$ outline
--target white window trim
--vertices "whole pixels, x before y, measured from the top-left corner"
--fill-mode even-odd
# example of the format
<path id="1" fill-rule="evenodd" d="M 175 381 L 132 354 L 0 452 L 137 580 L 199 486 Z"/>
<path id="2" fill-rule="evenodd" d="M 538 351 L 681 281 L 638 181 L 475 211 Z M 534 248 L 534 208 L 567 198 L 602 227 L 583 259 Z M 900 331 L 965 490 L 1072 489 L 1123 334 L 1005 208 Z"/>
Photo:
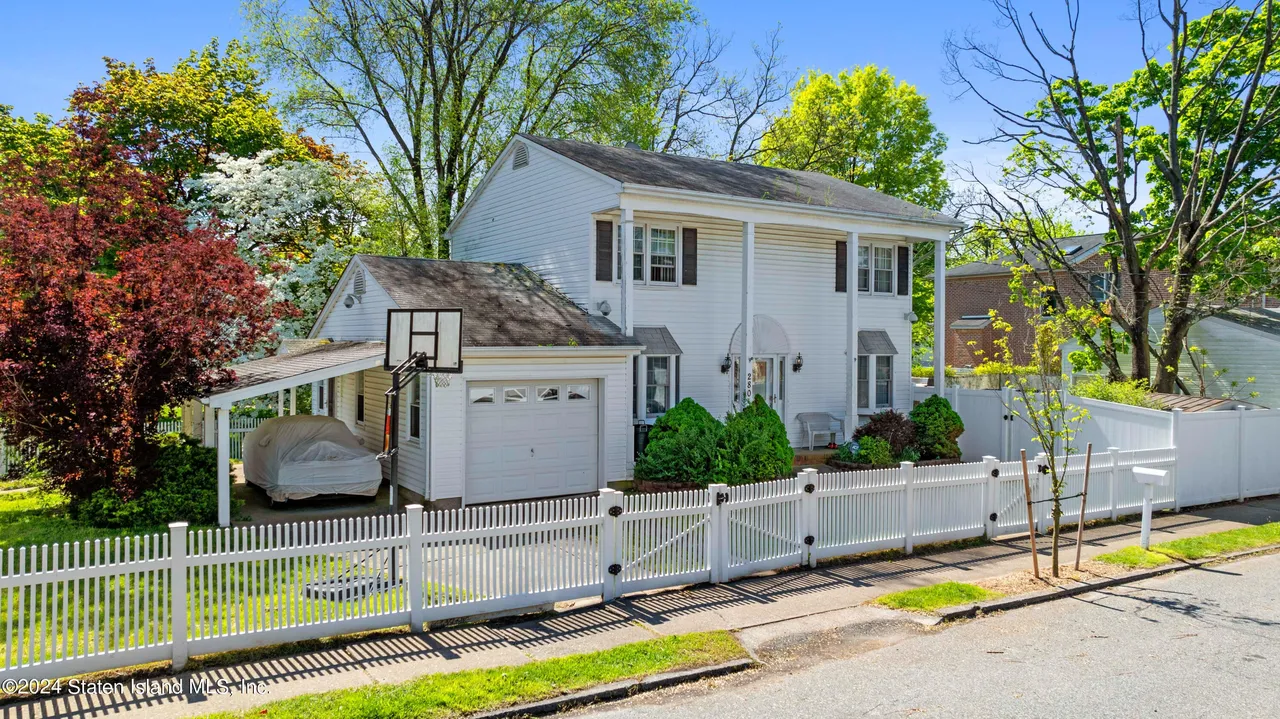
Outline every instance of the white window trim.
<path id="1" fill-rule="evenodd" d="M 425 388 L 421 381 L 424 375 L 418 373 L 410 382 L 408 386 L 410 391 L 405 394 L 405 430 L 404 441 L 417 445 L 421 445 L 424 424 L 422 420 L 422 393 Z M 415 394 L 417 395 L 418 407 L 418 414 L 419 436 L 414 438 L 411 433 L 411 427 Z"/>
<path id="2" fill-rule="evenodd" d="M 366 420 L 360 418 L 358 410 L 362 400 L 359 398 L 363 397 L 364 413 L 368 415 L 368 402 L 364 392 L 365 384 L 364 371 L 356 373 L 355 381 L 354 404 L 352 408 L 352 413 L 355 418 L 355 425 L 362 427 L 366 424 Z"/>
<path id="3" fill-rule="evenodd" d="M 868 403 L 868 407 L 858 407 L 858 415 L 871 415 L 895 408 L 896 380 L 897 367 L 892 355 L 860 355 L 857 360 L 859 368 L 865 363 L 867 370 L 866 388 Z M 890 357 L 889 403 L 884 405 L 876 404 L 876 365 L 878 357 Z M 855 402 L 857 397 L 855 391 Z"/>
<path id="4" fill-rule="evenodd" d="M 678 370 L 677 355 L 640 355 L 641 360 L 638 364 L 641 375 L 644 392 L 639 400 L 644 406 L 646 420 L 654 420 L 666 413 L 650 413 L 647 408 L 648 368 L 648 362 L 650 358 L 663 357 L 668 359 L 668 380 L 669 398 L 667 412 L 681 400 L 676 393 L 677 384 L 675 375 Z"/>
<path id="5" fill-rule="evenodd" d="M 896 296 L 897 268 L 897 245 L 884 243 L 868 243 L 869 251 L 869 272 L 868 293 L 874 296 Z M 877 249 L 888 249 L 890 261 L 889 271 L 890 283 L 888 291 L 875 291 L 876 268 L 875 261 L 875 253 Z"/>
<path id="6" fill-rule="evenodd" d="M 682 285 L 683 263 L 683 226 L 679 224 L 634 222 L 634 227 L 642 228 L 644 243 L 644 250 L 642 264 L 642 278 L 633 280 L 633 284 L 654 287 L 678 287 Z M 651 280 L 651 237 L 650 233 L 651 229 L 674 230 L 675 236 L 675 280 L 671 282 L 659 282 Z M 613 234 L 614 242 L 614 263 L 616 276 L 612 284 L 621 285 L 622 280 L 621 275 L 617 273 L 621 250 L 621 222 L 615 221 Z M 634 272 L 634 248 L 629 243 L 621 267 L 622 272 Z M 630 239 L 634 243 L 634 235 Z"/>

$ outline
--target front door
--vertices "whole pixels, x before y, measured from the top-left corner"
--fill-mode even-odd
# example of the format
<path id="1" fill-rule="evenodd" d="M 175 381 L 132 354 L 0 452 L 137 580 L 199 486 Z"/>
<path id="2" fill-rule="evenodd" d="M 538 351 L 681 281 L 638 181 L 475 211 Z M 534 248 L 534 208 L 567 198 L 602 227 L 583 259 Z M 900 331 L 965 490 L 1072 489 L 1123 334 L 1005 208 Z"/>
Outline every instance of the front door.
<path id="1" fill-rule="evenodd" d="M 763 397 L 768 404 L 776 409 L 777 392 L 775 386 L 775 362 L 773 358 L 754 358 L 752 362 L 752 390 L 754 395 Z"/>

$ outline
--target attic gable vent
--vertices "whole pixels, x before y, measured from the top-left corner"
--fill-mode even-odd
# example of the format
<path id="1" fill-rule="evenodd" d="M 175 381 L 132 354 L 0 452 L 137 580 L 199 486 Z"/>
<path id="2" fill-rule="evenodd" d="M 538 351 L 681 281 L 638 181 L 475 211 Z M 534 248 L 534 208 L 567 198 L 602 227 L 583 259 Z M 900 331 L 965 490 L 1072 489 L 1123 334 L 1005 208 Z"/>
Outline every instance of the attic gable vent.
<path id="1" fill-rule="evenodd" d="M 514 149 L 512 163 L 512 169 L 519 169 L 528 166 L 529 162 L 528 148 L 524 143 L 517 143 Z"/>
<path id="2" fill-rule="evenodd" d="M 357 270 L 357 271 L 353 278 L 352 289 L 352 294 L 359 296 L 365 294 L 366 290 L 366 278 L 363 270 Z"/>

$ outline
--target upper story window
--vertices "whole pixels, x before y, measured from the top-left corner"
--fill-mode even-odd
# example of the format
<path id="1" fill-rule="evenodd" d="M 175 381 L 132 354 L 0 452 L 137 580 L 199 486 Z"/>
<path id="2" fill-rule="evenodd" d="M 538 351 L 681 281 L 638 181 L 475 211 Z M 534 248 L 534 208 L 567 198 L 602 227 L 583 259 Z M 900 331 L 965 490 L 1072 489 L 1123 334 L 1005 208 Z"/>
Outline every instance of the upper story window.
<path id="1" fill-rule="evenodd" d="M 1107 301 L 1112 297 L 1114 290 L 1114 279 L 1112 273 L 1105 273 L 1091 274 L 1089 277 L 1089 290 L 1090 296 L 1096 303 L 1103 303 Z"/>
<path id="2" fill-rule="evenodd" d="M 632 279 L 638 284 L 663 285 L 676 285 L 681 243 L 679 228 L 672 226 L 655 226 L 635 223 L 630 245 Z M 618 248 L 616 256 L 618 277 L 623 270 L 624 264 L 622 226 L 619 222 L 615 235 Z"/>
<path id="3" fill-rule="evenodd" d="M 859 245 L 858 250 L 858 290 L 862 292 L 869 292 L 870 288 L 870 247 L 865 245 Z"/>
<path id="4" fill-rule="evenodd" d="M 873 249 L 873 289 L 874 293 L 892 294 L 894 278 L 894 251 L 892 247 L 875 245 Z"/>

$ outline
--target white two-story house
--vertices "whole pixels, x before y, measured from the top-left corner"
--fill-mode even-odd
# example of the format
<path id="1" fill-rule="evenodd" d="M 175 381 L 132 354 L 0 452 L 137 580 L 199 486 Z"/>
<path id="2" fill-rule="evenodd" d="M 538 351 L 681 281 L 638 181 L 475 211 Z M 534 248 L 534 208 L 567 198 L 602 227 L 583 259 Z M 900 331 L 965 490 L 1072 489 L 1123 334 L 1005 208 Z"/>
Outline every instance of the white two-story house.
<path id="1" fill-rule="evenodd" d="M 510 142 L 449 228 L 451 261 L 359 256 L 352 260 L 310 335 L 329 344 L 273 361 L 316 366 L 324 353 L 365 353 L 355 364 L 336 362 L 307 376 L 272 366 L 267 380 L 233 388 L 207 400 L 211 413 L 239 398 L 311 381 L 325 397 L 319 406 L 380 445 L 384 392 L 390 378 L 380 364 L 389 308 L 462 307 L 464 312 L 463 374 L 422 378 L 403 395 L 398 485 L 439 507 L 589 492 L 630 476 L 640 424 L 650 424 L 678 401 L 690 396 L 719 418 L 759 394 L 781 415 L 794 446 L 804 445 L 797 414 L 824 411 L 855 427 L 858 418 L 889 408 L 907 411 L 911 405 L 912 262 L 917 252 L 935 256 L 937 316 L 945 317 L 941 253 L 935 251 L 962 223 L 914 204 L 823 175 L 521 135 Z"/>

